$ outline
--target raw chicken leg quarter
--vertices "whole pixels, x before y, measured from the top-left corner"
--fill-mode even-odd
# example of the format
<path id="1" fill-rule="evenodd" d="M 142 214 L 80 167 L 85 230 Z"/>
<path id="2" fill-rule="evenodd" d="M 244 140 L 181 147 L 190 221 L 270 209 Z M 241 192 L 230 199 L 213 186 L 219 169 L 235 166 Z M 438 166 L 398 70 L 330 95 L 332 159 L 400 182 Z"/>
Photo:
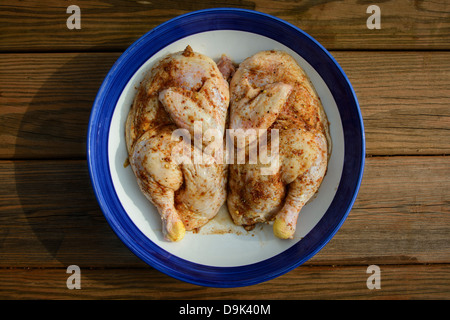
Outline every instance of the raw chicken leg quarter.
<path id="1" fill-rule="evenodd" d="M 230 107 L 230 129 L 259 129 L 267 130 L 267 146 L 270 151 L 270 138 L 272 129 L 277 129 L 279 136 L 279 160 L 271 174 L 263 173 L 262 169 L 265 165 L 260 162 L 253 164 L 248 163 L 240 164 L 234 163 L 230 165 L 227 202 L 228 208 L 235 224 L 242 225 L 248 230 L 259 222 L 266 222 L 274 220 L 273 231 L 276 236 L 283 239 L 293 238 L 296 229 L 297 219 L 302 208 L 313 195 L 317 192 L 326 172 L 331 143 L 329 137 L 328 121 L 320 101 L 307 75 L 289 54 L 279 51 L 262 51 L 248 58 L 240 64 L 230 83 L 231 100 Z M 254 140 L 247 143 L 258 143 Z M 251 148 L 247 145 L 247 153 Z"/>
<path id="2" fill-rule="evenodd" d="M 189 45 L 184 51 L 168 55 L 156 64 L 141 84 L 126 121 L 126 138 L 129 160 L 141 191 L 156 207 L 162 219 L 162 230 L 166 240 L 179 242 L 184 236 L 186 230 L 193 230 L 202 226 L 215 216 L 226 199 L 227 166 L 211 157 L 209 162 L 181 161 L 177 150 L 189 149 L 193 157 L 203 153 L 203 146 L 198 147 L 183 140 L 173 139 L 173 132 L 178 129 L 183 129 L 192 134 L 194 133 L 194 125 L 198 120 L 202 125 L 203 132 L 211 127 L 219 131 L 223 139 L 229 99 L 229 85 L 213 60 L 201 54 L 195 53 Z"/>

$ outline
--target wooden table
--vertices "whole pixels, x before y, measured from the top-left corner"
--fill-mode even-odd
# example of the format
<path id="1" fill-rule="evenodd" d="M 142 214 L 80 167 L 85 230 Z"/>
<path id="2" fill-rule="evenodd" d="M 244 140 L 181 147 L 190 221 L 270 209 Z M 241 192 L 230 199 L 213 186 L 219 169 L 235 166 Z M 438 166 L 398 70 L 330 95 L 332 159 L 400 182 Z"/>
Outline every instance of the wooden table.
<path id="1" fill-rule="evenodd" d="M 445 0 L 427 1 L 283 1 L 264 0 L 248 1 L 183 0 L 145 1 L 107 1 L 11 0 L 0 4 L 0 299 L 327 299 L 450 299 L 450 121 L 450 2 Z M 172 17 L 194 10 L 222 6 L 231 6 L 257 10 L 277 16 L 303 29 L 326 47 L 342 66 L 354 87 L 360 103 L 365 125 L 367 156 L 363 182 L 356 202 L 345 223 L 328 245 L 304 265 L 276 279 L 249 287 L 229 289 L 205 288 L 175 280 L 146 265 L 125 247 L 108 225 L 95 199 L 88 174 L 85 149 L 88 119 L 97 90 L 114 62 L 127 47 L 149 30 Z M 68 30 L 66 9 L 71 4 L 80 6 L 81 29 Z M 365 12 L 370 4 L 378 4 L 381 10 L 381 29 L 369 29 L 365 23 L 371 14 Z M 69 265 L 79 265 L 81 272 L 81 289 L 69 290 L 66 285 Z M 367 283 L 369 265 L 377 265 L 381 271 L 381 288 L 369 290 Z"/>

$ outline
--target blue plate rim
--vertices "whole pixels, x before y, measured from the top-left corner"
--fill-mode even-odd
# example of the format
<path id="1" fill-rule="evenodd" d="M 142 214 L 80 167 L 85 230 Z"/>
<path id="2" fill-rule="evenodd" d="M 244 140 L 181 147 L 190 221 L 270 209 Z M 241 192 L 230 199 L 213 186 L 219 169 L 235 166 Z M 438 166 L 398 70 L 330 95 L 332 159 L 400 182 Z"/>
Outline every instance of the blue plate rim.
<path id="1" fill-rule="evenodd" d="M 129 249 L 142 260 L 156 269 L 174 278 L 193 284 L 214 287 L 236 287 L 252 285 L 273 279 L 303 264 L 323 248 L 341 227 L 351 210 L 358 193 L 363 175 L 365 159 L 365 138 L 363 121 L 357 97 L 345 73 L 334 58 L 319 42 L 297 27 L 279 18 L 257 11 L 235 8 L 215 8 L 195 11 L 176 17 L 156 27 L 145 34 L 130 46 L 118 59 L 106 76 L 96 96 L 89 120 L 87 140 L 87 157 L 89 174 L 95 195 L 106 219 L 113 230 Z M 308 61 L 324 80 L 335 98 L 341 117 L 344 132 L 345 148 L 344 166 L 341 181 L 333 201 L 324 216 L 308 235 L 289 249 L 271 258 L 249 265 L 233 267 L 219 267 L 203 265 L 182 259 L 167 252 L 148 239 L 131 221 L 120 202 L 114 188 L 109 170 L 108 153 L 108 139 L 109 127 L 114 108 L 107 108 L 115 105 L 124 87 L 135 72 L 149 57 L 171 43 L 192 34 L 213 30 L 239 30 L 263 35 L 285 44 Z M 297 43 L 283 43 L 297 38 L 308 48 L 299 50 Z M 351 110 L 347 111 L 339 102 L 343 99 L 350 102 Z M 326 65 L 317 55 L 328 61 Z M 152 50 L 148 50 L 149 43 L 153 44 Z M 350 128 L 348 123 L 355 125 Z M 240 23 L 235 23 L 237 17 Z M 343 195 L 344 201 L 339 197 Z M 341 109 L 345 114 L 344 118 Z"/>

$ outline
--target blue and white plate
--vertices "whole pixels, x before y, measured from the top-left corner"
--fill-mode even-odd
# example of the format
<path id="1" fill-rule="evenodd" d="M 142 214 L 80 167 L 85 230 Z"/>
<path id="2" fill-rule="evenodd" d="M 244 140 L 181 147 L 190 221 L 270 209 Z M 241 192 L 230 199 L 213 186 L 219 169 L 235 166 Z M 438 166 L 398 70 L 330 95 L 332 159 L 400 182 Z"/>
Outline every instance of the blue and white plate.
<path id="1" fill-rule="evenodd" d="M 217 287 L 234 287 L 251 285 L 272 279 L 297 267 L 312 257 L 330 240 L 343 223 L 355 200 L 362 177 L 365 153 L 363 122 L 356 96 L 344 72 L 332 56 L 314 39 L 298 28 L 278 18 L 254 11 L 230 8 L 221 8 L 196 11 L 175 18 L 153 29 L 130 46 L 116 62 L 106 77 L 96 97 L 89 122 L 87 147 L 90 175 L 96 196 L 107 220 L 120 239 L 140 258 L 153 267 L 173 277 L 193 284 Z M 293 240 L 281 240 L 274 237 L 271 225 L 259 225 L 253 230 L 248 232 L 232 223 L 225 206 L 221 210 L 217 217 L 195 234 L 188 231 L 183 241 L 173 243 L 162 240 L 161 221 L 156 210 L 140 191 L 131 168 L 123 166 L 127 156 L 125 144 L 124 123 L 138 86 L 144 75 L 157 60 L 169 53 L 183 50 L 187 45 L 217 61 L 223 53 L 238 63 L 259 51 L 275 49 L 284 50 L 291 54 L 308 74 L 320 97 L 329 119 L 333 148 L 326 175 L 318 193 L 303 209 L 299 217 L 297 230 Z"/>

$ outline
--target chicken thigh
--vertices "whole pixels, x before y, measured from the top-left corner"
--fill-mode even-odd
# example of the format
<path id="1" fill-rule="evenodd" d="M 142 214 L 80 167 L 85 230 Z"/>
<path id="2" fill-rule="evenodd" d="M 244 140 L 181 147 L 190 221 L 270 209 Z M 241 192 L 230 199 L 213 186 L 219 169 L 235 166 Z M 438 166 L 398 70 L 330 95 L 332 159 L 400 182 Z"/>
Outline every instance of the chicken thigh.
<path id="1" fill-rule="evenodd" d="M 186 230 L 193 230 L 202 226 L 215 216 L 226 199 L 227 167 L 221 159 L 212 154 L 205 153 L 205 143 L 195 144 L 196 135 L 195 124 L 204 132 L 212 127 L 216 131 L 215 139 L 223 140 L 229 99 L 229 85 L 213 60 L 201 54 L 194 52 L 189 45 L 184 51 L 167 55 L 154 66 L 141 84 L 127 118 L 125 130 L 129 161 L 141 191 L 156 207 L 162 219 L 162 228 L 165 239 L 169 241 L 177 241 L 183 238 Z"/>
<path id="2" fill-rule="evenodd" d="M 244 152 L 246 161 L 242 163 L 233 162 L 229 168 L 227 206 L 235 224 L 250 228 L 259 222 L 273 221 L 273 231 L 276 236 L 283 239 L 293 238 L 300 210 L 317 191 L 326 172 L 328 158 L 330 151 L 330 145 L 327 119 L 320 101 L 307 75 L 290 55 L 281 51 L 262 51 L 248 58 L 240 64 L 230 83 L 230 128 L 235 130 L 239 129 L 246 130 L 253 129 L 258 133 L 248 138 L 243 145 L 235 147 L 236 153 Z M 261 161 L 261 153 L 265 148 L 271 157 L 270 171 L 267 162 Z M 257 148 L 259 153 L 257 161 L 251 164 L 249 153 Z M 264 143 L 263 135 L 267 135 L 267 142 Z"/>

